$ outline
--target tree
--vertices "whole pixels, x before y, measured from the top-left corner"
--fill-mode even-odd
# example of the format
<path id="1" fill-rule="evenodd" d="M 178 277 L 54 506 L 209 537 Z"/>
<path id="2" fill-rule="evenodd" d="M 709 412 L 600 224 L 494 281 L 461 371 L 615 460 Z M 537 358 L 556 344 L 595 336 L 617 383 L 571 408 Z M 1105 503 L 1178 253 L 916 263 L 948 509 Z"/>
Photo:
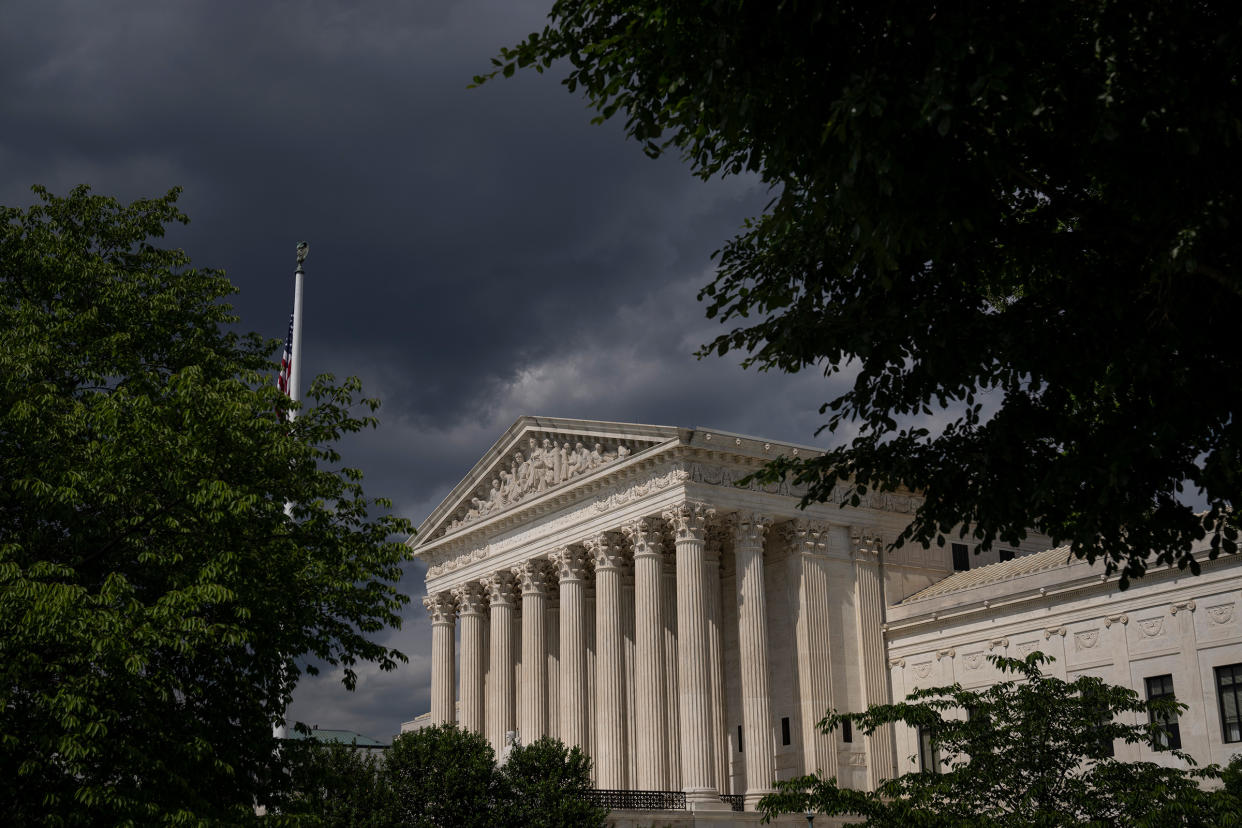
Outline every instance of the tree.
<path id="1" fill-rule="evenodd" d="M 502 799 L 493 750 L 485 737 L 475 732 L 461 729 L 450 723 L 403 734 L 395 739 L 385 758 L 384 777 L 390 791 L 391 809 L 386 813 L 387 824 L 447 828 L 482 828 L 496 824 L 494 817 Z"/>
<path id="2" fill-rule="evenodd" d="M 369 750 L 338 742 L 319 742 L 313 739 L 286 742 L 281 748 L 288 753 L 292 792 L 288 799 L 280 805 L 275 819 L 292 825 L 310 824 L 332 828 L 378 828 L 391 824 L 388 819 L 394 808 L 381 757 Z"/>
<path id="3" fill-rule="evenodd" d="M 602 826 L 608 811 L 592 802 L 586 794 L 592 787 L 590 776 L 590 759 L 576 746 L 569 750 L 561 741 L 544 736 L 528 745 L 516 747 L 499 770 L 506 803 L 500 824 L 536 828 L 583 828 L 589 826 Z"/>
<path id="4" fill-rule="evenodd" d="M 543 737 L 530 745 L 514 747 L 499 767 L 487 738 L 449 723 L 401 734 L 378 763 L 343 746 L 294 745 L 300 760 L 295 763 L 294 786 L 297 792 L 280 816 L 295 825 L 305 817 L 326 825 L 405 825 L 432 828 L 464 828 L 500 825 L 552 827 L 602 826 L 607 810 L 592 803 L 585 794 L 591 787 L 589 758 L 578 748 L 568 749 L 559 740 Z"/>
<path id="5" fill-rule="evenodd" d="M 168 224 L 187 221 L 175 206 L 178 191 L 125 206 L 80 187 L 62 199 L 36 187 L 40 202 L 26 210 L 0 207 L 0 630 L 0 797 L 10 824 L 132 824 L 242 821 L 280 793 L 286 776 L 271 730 L 283 717 L 304 658 L 343 666 L 351 688 L 359 660 L 392 670 L 404 656 L 372 640 L 373 634 L 398 623 L 406 598 L 396 590 L 408 521 L 370 512 L 388 502 L 365 497 L 359 471 L 343 466 L 334 444 L 344 434 L 375 425 L 375 400 L 360 400 L 366 412 L 353 414 L 359 383 L 318 377 L 309 391 L 311 403 L 292 424 L 276 416 L 291 404 L 272 387 L 270 357 L 277 343 L 232 331 L 237 319 L 223 299 L 235 291 L 219 271 L 192 269 L 184 252 L 155 246 Z"/>
<path id="6" fill-rule="evenodd" d="M 827 733 L 848 721 L 866 734 L 898 722 L 921 729 L 929 735 L 931 755 L 942 757 L 941 767 L 904 775 L 882 783 L 875 793 L 838 788 L 835 780 L 809 776 L 777 783 L 779 792 L 761 799 L 760 808 L 770 814 L 812 811 L 828 814 L 859 814 L 872 826 L 1093 826 L 1217 826 L 1242 824 L 1242 801 L 1234 790 L 1207 791 L 1200 785 L 1222 779 L 1219 767 L 1181 769 L 1147 762 L 1122 762 L 1112 758 L 1114 742 L 1162 746 L 1167 716 L 1186 707 L 1169 698 L 1143 701 L 1132 691 L 1085 675 L 1070 683 L 1043 675 L 1039 665 L 1052 660 L 1038 651 L 1021 660 L 990 656 L 997 669 L 1014 676 L 982 690 L 965 690 L 959 685 L 918 690 L 901 703 L 872 706 L 864 713 L 830 713 L 818 726 Z M 1193 760 L 1177 749 L 1170 753 L 1193 766 Z M 1149 709 L 1155 714 L 1153 724 L 1147 721 Z"/>
<path id="7" fill-rule="evenodd" d="M 857 436 L 816 458 L 782 458 L 766 468 L 768 481 L 788 474 L 809 487 L 804 503 L 829 499 L 841 480 L 853 505 L 870 490 L 918 489 L 927 499 L 898 541 L 939 542 L 957 530 L 983 547 L 1020 541 L 1030 526 L 1121 573 L 1122 589 L 1153 562 L 1197 569 L 1191 545 L 1210 534 L 1212 555 L 1236 552 L 1242 473 L 1242 342 L 1232 331 L 1242 313 L 1240 211 L 1242 12 L 1227 4 L 1157 0 L 1024 0 L 966 5 L 718 0 L 557 0 L 545 28 L 496 58 L 492 76 L 567 60 L 566 87 L 584 92 L 601 121 L 621 115 L 629 133 L 652 157 L 675 149 L 703 179 L 749 172 L 772 188 L 770 207 L 721 249 L 715 280 L 700 293 L 709 316 L 738 325 L 702 348 L 700 355 L 743 351 L 745 366 L 852 376 L 852 386 L 820 408 L 830 430 L 857 427 Z M 1207 504 L 1199 517 L 1184 493 Z"/>

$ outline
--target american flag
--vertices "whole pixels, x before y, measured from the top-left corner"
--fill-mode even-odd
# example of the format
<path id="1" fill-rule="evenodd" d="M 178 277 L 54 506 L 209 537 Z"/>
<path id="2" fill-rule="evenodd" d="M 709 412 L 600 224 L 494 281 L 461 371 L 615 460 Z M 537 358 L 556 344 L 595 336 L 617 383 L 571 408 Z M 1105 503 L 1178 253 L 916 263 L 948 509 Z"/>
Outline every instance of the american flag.
<path id="1" fill-rule="evenodd" d="M 291 314 L 284 350 L 282 356 L 279 373 L 276 382 L 278 389 L 287 396 L 291 396 L 290 385 L 290 380 L 292 364 L 293 329 L 294 319 L 293 314 Z"/>

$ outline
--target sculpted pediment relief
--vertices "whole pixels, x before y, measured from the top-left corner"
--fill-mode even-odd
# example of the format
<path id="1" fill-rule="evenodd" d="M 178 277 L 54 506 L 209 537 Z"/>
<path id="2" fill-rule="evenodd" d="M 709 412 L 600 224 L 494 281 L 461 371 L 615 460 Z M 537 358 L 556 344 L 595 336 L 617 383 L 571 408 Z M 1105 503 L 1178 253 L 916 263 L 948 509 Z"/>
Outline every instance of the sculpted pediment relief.
<path id="1" fill-rule="evenodd" d="M 604 467 L 622 462 L 645 449 L 677 438 L 679 429 L 666 427 L 545 418 L 522 417 L 510 428 L 432 515 L 420 530 L 419 541 L 426 542 L 506 511 L 558 489 L 564 488 Z"/>
<path id="2" fill-rule="evenodd" d="M 592 441 L 588 450 L 586 441 L 591 437 L 559 433 L 541 438 L 531 436 L 523 449 L 516 449 L 492 469 L 494 473 L 489 486 L 484 485 L 477 488 L 446 528 L 449 532 L 462 525 L 483 518 L 538 495 L 614 461 L 623 460 L 635 452 L 629 441 L 621 440 L 604 442 Z"/>

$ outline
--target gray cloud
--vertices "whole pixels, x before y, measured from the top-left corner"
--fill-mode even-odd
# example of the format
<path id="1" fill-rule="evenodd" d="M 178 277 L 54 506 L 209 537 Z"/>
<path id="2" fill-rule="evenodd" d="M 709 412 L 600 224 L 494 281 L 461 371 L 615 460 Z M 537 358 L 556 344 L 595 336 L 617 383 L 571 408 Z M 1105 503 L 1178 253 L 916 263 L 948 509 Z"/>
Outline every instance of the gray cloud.
<path id="1" fill-rule="evenodd" d="M 289 313 L 294 244 L 308 239 L 304 371 L 360 375 L 368 394 L 382 397 L 381 428 L 344 441 L 346 462 L 365 471 L 369 493 L 392 497 L 395 511 L 419 523 L 516 417 L 529 414 L 703 426 L 807 443 L 821 420 L 815 411 L 832 390 L 822 377 L 743 373 L 733 359 L 696 361 L 690 354 L 717 332 L 693 297 L 711 278 L 710 254 L 763 206 L 767 194 L 750 179 L 700 183 L 675 157 L 652 162 L 613 124 L 590 126 L 591 113 L 550 74 L 528 74 L 467 90 L 498 48 L 540 27 L 548 1 L 394 2 L 26 3 L 7 10 L 0 41 L 0 171 L 0 204 L 27 204 L 34 182 L 62 192 L 81 182 L 126 200 L 185 186 L 181 205 L 194 221 L 168 236 L 203 266 L 222 267 L 242 290 L 235 302 L 245 328 L 282 337 Z M 402 586 L 413 597 L 404 627 L 386 638 L 412 661 L 391 675 L 363 669 L 356 693 L 345 693 L 332 673 L 299 685 L 291 715 L 312 724 L 353 729 L 384 739 L 427 706 L 430 631 L 420 605 L 423 568 L 413 563 Z"/>

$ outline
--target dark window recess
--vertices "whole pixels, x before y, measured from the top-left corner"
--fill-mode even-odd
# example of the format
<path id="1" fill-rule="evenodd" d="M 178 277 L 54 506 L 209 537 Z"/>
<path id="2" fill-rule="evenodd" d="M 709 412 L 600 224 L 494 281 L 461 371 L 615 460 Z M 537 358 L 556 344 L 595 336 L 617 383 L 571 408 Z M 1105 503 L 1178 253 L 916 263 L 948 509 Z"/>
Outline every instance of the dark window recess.
<path id="1" fill-rule="evenodd" d="M 1105 731 L 1112 723 L 1112 717 L 1105 702 L 1101 702 L 1098 706 L 1098 711 L 1097 715 L 1099 724 L 1096 730 L 1096 739 L 1099 743 L 1101 752 L 1104 757 L 1113 757 L 1115 753 L 1113 738 Z"/>
<path id="2" fill-rule="evenodd" d="M 966 571 L 970 570 L 969 550 L 966 544 L 956 543 L 951 544 L 952 551 L 953 571 Z"/>
<path id="3" fill-rule="evenodd" d="M 918 729 L 919 747 L 919 760 L 920 770 L 936 773 L 940 773 L 940 765 L 937 746 L 933 743 L 931 729 L 920 725 Z"/>
<path id="4" fill-rule="evenodd" d="M 1215 667 L 1216 684 L 1221 720 L 1223 741 L 1227 743 L 1242 742 L 1242 663 Z"/>
<path id="5" fill-rule="evenodd" d="M 1181 749 L 1180 732 L 1177 713 L 1161 714 L 1149 710 L 1149 722 L 1154 723 L 1161 722 L 1164 726 L 1164 732 L 1156 737 L 1156 745 L 1158 750 Z M 1174 699 L 1173 679 L 1171 674 L 1145 678 L 1147 699 L 1151 701 L 1156 699 Z"/>
<path id="6" fill-rule="evenodd" d="M 787 746 L 791 744 L 790 719 L 786 717 L 781 718 L 782 741 L 782 745 Z"/>
<path id="7" fill-rule="evenodd" d="M 842 738 L 844 743 L 852 743 L 852 723 L 848 720 L 842 721 Z"/>
<path id="8" fill-rule="evenodd" d="M 1016 550 L 1002 548 L 999 551 L 999 561 L 1004 562 L 1009 561 L 1014 559 L 1016 555 Z"/>
<path id="9" fill-rule="evenodd" d="M 738 752 L 740 753 L 744 752 L 743 747 L 743 736 L 742 725 L 739 724 L 737 727 L 737 738 Z"/>

